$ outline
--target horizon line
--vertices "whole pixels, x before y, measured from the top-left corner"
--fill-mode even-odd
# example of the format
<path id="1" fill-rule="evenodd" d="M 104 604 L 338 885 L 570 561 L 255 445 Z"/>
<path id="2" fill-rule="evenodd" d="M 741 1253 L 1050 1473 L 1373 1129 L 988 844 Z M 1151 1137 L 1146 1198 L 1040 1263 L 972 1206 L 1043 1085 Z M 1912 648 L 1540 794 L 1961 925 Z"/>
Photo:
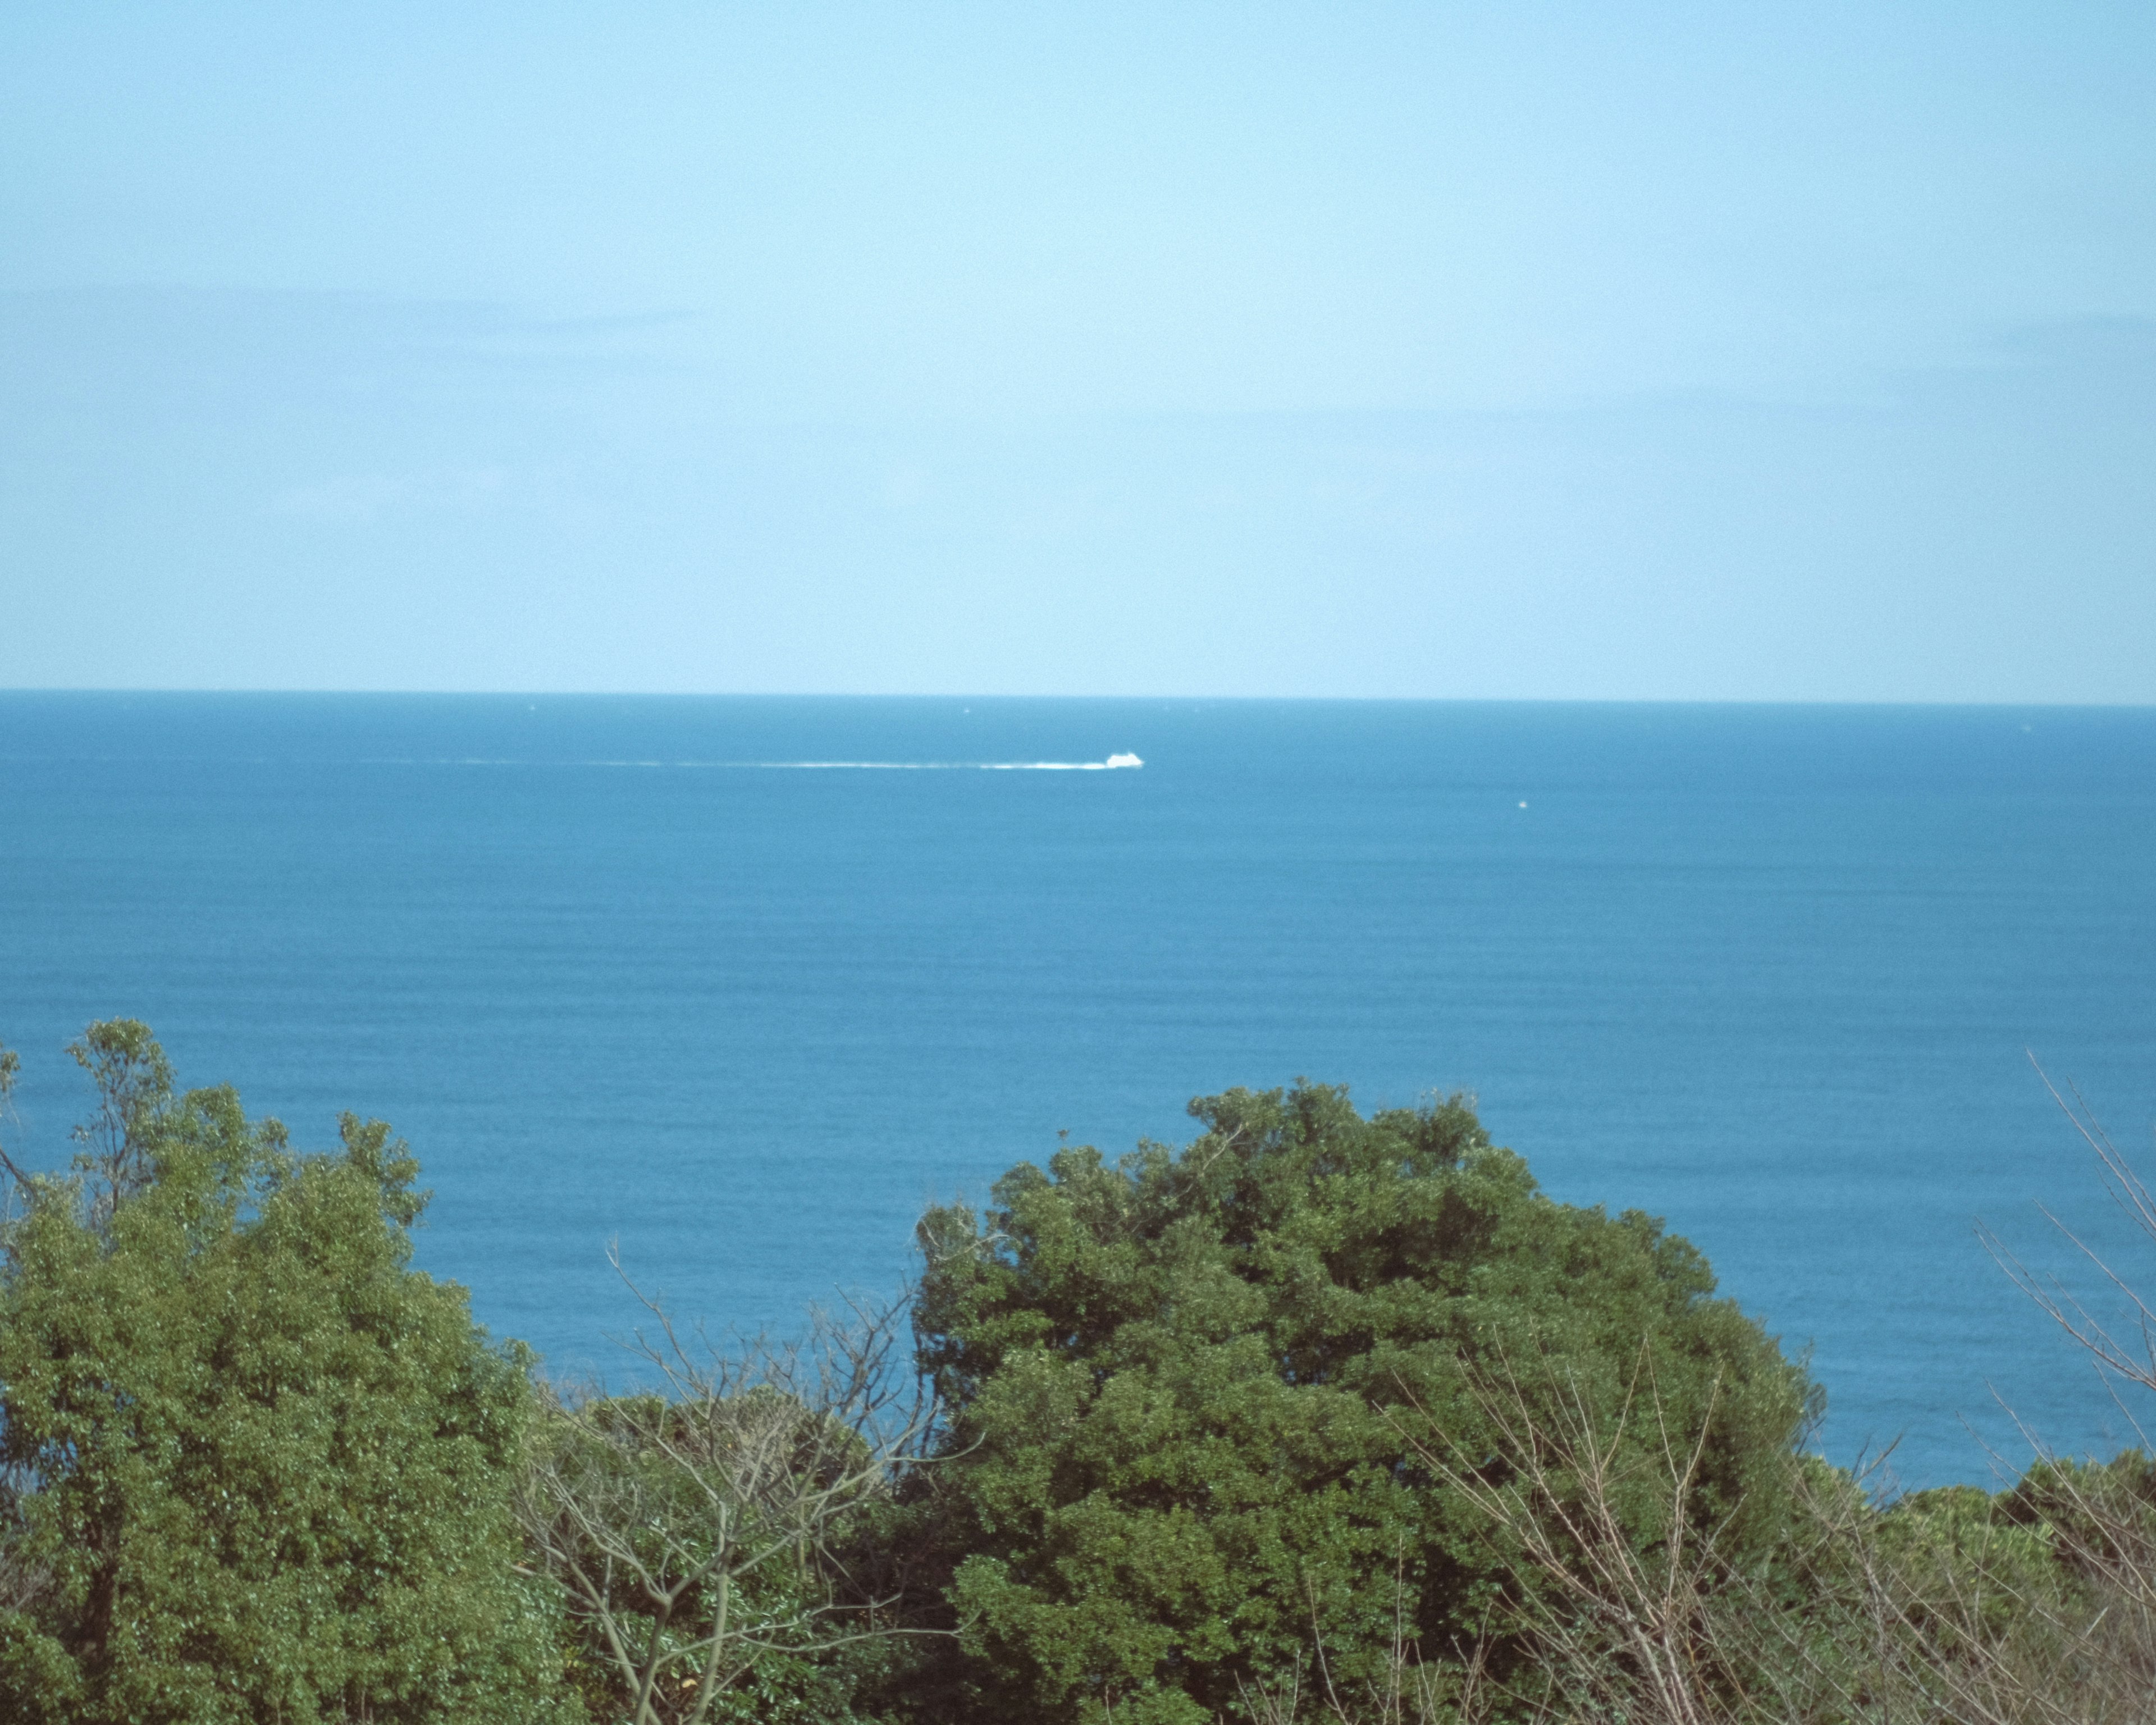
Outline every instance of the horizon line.
<path id="1" fill-rule="evenodd" d="M 2156 709 L 2156 701 L 2112 701 L 2051 698 L 1830 696 L 1243 694 L 1156 692 L 1129 693 L 875 691 L 780 691 L 459 688 L 217 687 L 0 684 L 0 699 L 23 696 L 395 700 L 711 701 L 1103 702 L 1204 704 L 1817 708 L 1908 708 L 2134 711 Z"/>

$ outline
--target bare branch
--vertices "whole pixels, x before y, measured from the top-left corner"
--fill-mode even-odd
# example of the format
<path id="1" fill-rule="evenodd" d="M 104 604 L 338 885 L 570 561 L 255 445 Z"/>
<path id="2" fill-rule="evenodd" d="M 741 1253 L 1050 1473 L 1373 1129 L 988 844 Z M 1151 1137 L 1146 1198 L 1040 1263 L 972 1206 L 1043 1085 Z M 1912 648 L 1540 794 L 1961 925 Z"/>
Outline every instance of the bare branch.
<path id="1" fill-rule="evenodd" d="M 553 1398 L 522 1494 L 526 1534 L 542 1567 L 563 1585 L 573 1618 L 588 1625 L 637 1725 L 696 1725 L 769 1654 L 818 1657 L 866 1639 L 923 1632 L 896 1624 L 896 1599 L 861 1596 L 847 1570 L 846 1538 L 856 1521 L 921 1462 L 929 1406 L 924 1389 L 906 1370 L 906 1304 L 844 1298 L 839 1315 L 815 1312 L 803 1339 L 739 1338 L 724 1348 L 681 1329 L 670 1312 L 623 1274 L 649 1320 L 624 1343 L 657 1386 L 646 1393 Z"/>

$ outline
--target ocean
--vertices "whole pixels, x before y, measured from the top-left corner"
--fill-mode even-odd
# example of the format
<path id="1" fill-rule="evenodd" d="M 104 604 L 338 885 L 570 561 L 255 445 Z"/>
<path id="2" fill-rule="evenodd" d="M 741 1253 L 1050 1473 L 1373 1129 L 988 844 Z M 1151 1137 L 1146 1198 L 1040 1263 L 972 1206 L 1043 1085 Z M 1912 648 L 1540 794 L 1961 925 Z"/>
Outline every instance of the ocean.
<path id="1" fill-rule="evenodd" d="M 608 1262 L 712 1332 L 792 1325 L 808 1302 L 900 1283 L 916 1215 L 1070 1139 L 1117 1151 L 1190 1135 L 1188 1100 L 1231 1086 L 1344 1082 L 1366 1109 L 1464 1089 L 1557 1199 L 1656 1213 L 1708 1253 L 1725 1291 L 1810 1360 L 1830 1399 L 1818 1443 L 1837 1461 L 1898 1441 L 1897 1476 L 1915 1486 L 2018 1471 L 2038 1441 L 2103 1454 L 2138 1439 L 2123 1406 L 2010 1282 L 1974 1235 L 1982 1219 L 2039 1266 L 2071 1271 L 2037 1203 L 2085 1230 L 2156 1298 L 2156 1249 L 2124 1228 L 2031 1061 L 2081 1092 L 2129 1153 L 2145 1153 L 2156 1108 L 2156 710 L 1147 701 L 84 694 L 0 693 L 0 1039 L 24 1056 L 13 1147 L 57 1164 L 88 1091 L 61 1049 L 93 1017 L 147 1019 L 190 1084 L 228 1081 L 308 1147 L 331 1145 L 340 1110 L 388 1118 L 421 1157 L 434 1199 L 418 1240 L 423 1267 L 469 1285 L 478 1317 L 567 1377 L 622 1379 L 636 1306 Z"/>

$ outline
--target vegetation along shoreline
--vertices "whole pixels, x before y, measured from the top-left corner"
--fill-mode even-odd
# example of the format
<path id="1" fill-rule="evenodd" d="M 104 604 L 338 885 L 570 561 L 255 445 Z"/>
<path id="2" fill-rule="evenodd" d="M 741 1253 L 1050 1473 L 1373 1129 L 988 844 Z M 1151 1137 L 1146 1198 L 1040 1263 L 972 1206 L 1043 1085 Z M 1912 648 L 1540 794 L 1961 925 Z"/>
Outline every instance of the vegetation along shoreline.
<path id="1" fill-rule="evenodd" d="M 531 1351 L 475 1323 L 465 1291 L 412 1267 L 418 1163 L 383 1123 L 345 1116 L 337 1151 L 303 1154 L 227 1087 L 182 1091 L 146 1026 L 116 1019 L 72 1045 L 96 1096 L 68 1173 L 40 1173 L 9 1143 L 0 1303 L 0 1718 L 44 1722 L 393 1721 L 1198 1725 L 1533 1721 L 2138 1720 L 2156 1689 L 2156 1465 L 2138 1450 L 2102 1462 L 2042 1458 L 2010 1488 L 1904 1494 L 1808 1451 L 1821 1392 L 1758 1322 L 1718 1294 L 1707 1260 L 1653 1217 L 1554 1203 L 1460 1097 L 1362 1117 L 1341 1088 L 1235 1091 L 1192 1102 L 1197 1136 L 1111 1159 L 1076 1145 L 1006 1174 L 983 1209 L 935 1207 L 919 1223 L 919 1277 L 902 1298 L 810 1314 L 797 1337 L 713 1343 L 650 1300 L 626 1393 L 550 1381 Z M 2128 1392 L 2156 1389 L 2143 1355 L 2057 1308 Z M 2116 1189 L 2156 1218 L 2133 1170 L 2097 1137 Z M 0 1054 L 0 1101 L 19 1068 Z"/>

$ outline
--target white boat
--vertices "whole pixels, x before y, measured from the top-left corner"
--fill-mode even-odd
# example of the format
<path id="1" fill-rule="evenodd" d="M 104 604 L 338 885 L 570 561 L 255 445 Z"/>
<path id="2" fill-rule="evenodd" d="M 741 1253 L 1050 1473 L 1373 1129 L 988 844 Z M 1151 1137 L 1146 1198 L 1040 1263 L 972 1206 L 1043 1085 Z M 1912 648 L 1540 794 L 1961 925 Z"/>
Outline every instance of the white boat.
<path id="1" fill-rule="evenodd" d="M 1144 764 L 1140 757 L 1134 753 L 1125 752 L 1111 754 L 1104 764 L 1109 768 L 1140 768 Z"/>

